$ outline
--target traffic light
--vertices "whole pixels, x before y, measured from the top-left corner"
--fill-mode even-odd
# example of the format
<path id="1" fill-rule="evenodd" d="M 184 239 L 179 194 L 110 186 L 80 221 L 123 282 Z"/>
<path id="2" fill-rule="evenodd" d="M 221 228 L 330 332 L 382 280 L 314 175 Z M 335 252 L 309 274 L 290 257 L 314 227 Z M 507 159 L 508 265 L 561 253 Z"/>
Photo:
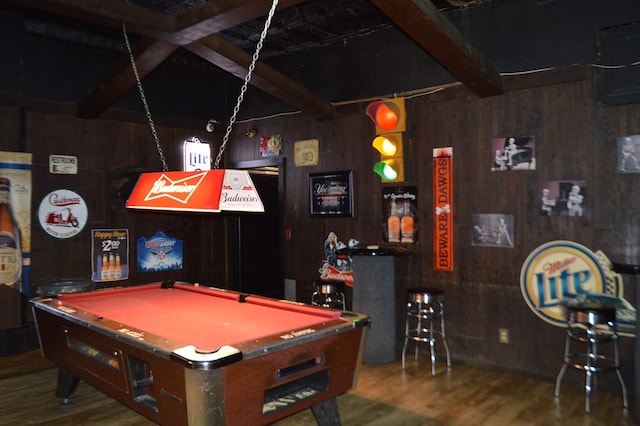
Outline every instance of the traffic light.
<path id="1" fill-rule="evenodd" d="M 377 136 L 373 141 L 372 145 L 380 154 L 380 161 L 375 164 L 373 168 L 374 172 L 379 175 L 384 182 L 404 182 L 404 176 L 402 133 L 394 133 Z"/>
<path id="2" fill-rule="evenodd" d="M 374 123 L 376 126 L 376 134 L 379 135 L 387 133 L 391 133 L 404 132 L 406 129 L 406 119 L 404 98 L 397 98 L 383 101 L 375 101 L 369 104 L 366 109 L 366 113 Z"/>
<path id="3" fill-rule="evenodd" d="M 383 182 L 404 182 L 404 168 L 402 142 L 403 135 L 402 134 L 406 129 L 406 119 L 404 98 L 390 99 L 392 100 L 377 101 L 370 103 L 366 109 L 366 113 L 374 123 L 376 127 L 376 137 L 371 144 L 380 154 L 380 161 L 375 164 L 373 168 L 374 172 L 380 176 Z"/>

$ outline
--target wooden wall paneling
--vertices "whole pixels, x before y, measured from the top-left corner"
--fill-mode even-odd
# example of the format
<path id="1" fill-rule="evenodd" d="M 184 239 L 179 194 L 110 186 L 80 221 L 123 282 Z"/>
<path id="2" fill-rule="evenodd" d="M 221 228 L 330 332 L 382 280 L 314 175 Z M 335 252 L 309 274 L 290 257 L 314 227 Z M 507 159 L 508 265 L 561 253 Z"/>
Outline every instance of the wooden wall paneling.
<path id="1" fill-rule="evenodd" d="M 617 135 L 640 133 L 640 105 L 604 107 L 593 100 L 588 79 L 509 92 L 503 96 L 479 100 L 468 96 L 445 97 L 439 91 L 437 103 L 425 97 L 408 99 L 409 122 L 406 184 L 418 186 L 420 231 L 417 243 L 408 247 L 412 254 L 397 261 L 398 286 L 395 298 L 398 327 L 403 320 L 404 291 L 408 285 L 423 284 L 446 289 L 447 331 L 454 361 L 493 366 L 553 378 L 559 367 L 563 343 L 562 330 L 539 319 L 525 304 L 519 289 L 519 272 L 526 255 L 545 241 L 565 238 L 608 253 L 636 239 L 636 222 L 640 217 L 640 193 L 636 188 L 636 175 L 620 175 L 608 166 L 614 159 L 610 147 Z M 260 159 L 259 136 L 281 133 L 284 139 L 285 177 L 284 227 L 292 230 L 291 240 L 285 240 L 285 278 L 296 279 L 298 301 L 310 300 L 310 283 L 316 280 L 323 257 L 322 244 L 328 232 L 334 230 L 345 243 L 351 236 L 365 243 L 381 241 L 381 183 L 370 169 L 378 157 L 370 146 L 374 126 L 357 108 L 355 113 L 322 123 L 297 114 L 255 121 L 259 137 L 248 138 L 239 124 L 225 153 L 225 161 Z M 91 172 L 133 164 L 159 168 L 159 160 L 146 123 L 126 124 L 117 120 L 88 122 L 41 113 L 28 113 L 27 149 L 35 154 L 39 194 L 61 182 L 43 172 L 49 153 L 80 153 L 88 159 L 82 176 L 88 180 Z M 100 227 L 126 227 L 132 230 L 131 243 L 140 235 L 151 236 L 158 230 L 167 230 L 184 239 L 191 251 L 185 254 L 185 269 L 174 274 L 132 274 L 131 283 L 171 277 L 215 281 L 230 263 L 224 254 L 225 220 L 203 216 L 136 213 L 113 207 L 104 182 L 104 220 Z M 454 146 L 455 233 L 456 265 L 454 272 L 438 272 L 433 270 L 432 211 L 432 148 L 440 146 Z M 353 169 L 356 195 L 356 213 L 354 218 L 309 218 L 308 173 Z M 539 185 L 543 180 L 586 179 L 589 185 L 591 215 L 583 218 L 543 217 L 537 213 Z M 37 232 L 33 246 L 39 250 L 33 269 L 34 280 L 55 273 L 73 274 L 89 270 L 85 253 L 89 239 L 84 236 L 62 243 Z M 536 171 L 491 172 L 490 140 L 515 133 L 536 135 Z M 471 213 L 513 213 L 516 225 L 516 246 L 512 249 L 471 246 Z M 311 138 L 320 140 L 319 166 L 294 167 L 293 142 Z M 175 141 L 184 135 L 183 130 L 161 126 L 160 133 L 171 168 L 179 161 Z M 499 327 L 509 327 L 512 342 L 508 345 L 497 342 Z M 46 260 L 46 253 L 51 251 L 76 255 L 61 262 Z M 627 299 L 633 303 L 636 289 L 626 280 Z M 631 360 L 632 347 L 624 344 L 622 359 Z M 78 135 L 90 140 L 81 146 Z M 14 111 L 0 110 L 2 118 Z M 106 156 L 106 147 L 114 154 Z"/>
<path id="2" fill-rule="evenodd" d="M 160 171 L 162 164 L 147 123 L 135 123 L 107 120 L 79 120 L 67 115 L 40 113 L 29 113 L 28 118 L 28 150 L 34 154 L 34 209 L 45 194 L 51 190 L 62 187 L 75 190 L 81 194 L 89 206 L 89 223 L 79 235 L 68 241 L 55 240 L 33 225 L 32 278 L 34 283 L 48 279 L 75 277 L 90 279 L 91 266 L 87 251 L 90 246 L 90 228 L 124 228 L 130 230 L 130 276 L 128 281 L 108 285 L 130 284 L 165 279 L 194 281 L 221 286 L 229 285 L 221 276 L 225 277 L 224 234 L 224 227 L 221 217 L 212 218 L 205 215 L 197 215 L 137 212 L 125 210 L 123 200 L 114 200 L 109 174 L 112 169 L 134 165 Z M 152 237 L 159 229 L 185 242 L 184 266 L 182 270 L 163 273 L 137 273 L 136 268 L 136 241 L 139 236 Z M 182 168 L 181 148 L 183 140 L 192 135 L 207 136 L 197 131 L 156 126 L 163 151 L 170 169 L 174 170 Z M 77 155 L 79 163 L 79 174 L 74 176 L 48 174 L 48 158 L 50 154 Z"/>
<path id="3" fill-rule="evenodd" d="M 20 149 L 22 142 L 21 138 L 25 135 L 22 134 L 23 119 L 24 115 L 22 110 L 18 107 L 4 106 L 0 106 L 0 149 L 7 151 L 17 151 Z"/>
<path id="4" fill-rule="evenodd" d="M 0 315 L 0 331 L 14 329 L 20 327 L 24 320 L 25 312 L 22 294 L 17 290 L 4 285 L 0 285 L 0 305 L 3 307 Z"/>
<path id="5" fill-rule="evenodd" d="M 457 184 L 458 191 L 461 186 L 466 190 L 455 195 L 468 201 L 456 201 L 457 226 L 456 231 L 456 250 L 457 270 L 452 274 L 435 273 L 430 261 L 432 246 L 429 238 L 422 238 L 423 276 L 421 281 L 432 284 L 442 282 L 450 291 L 447 300 L 450 314 L 454 316 L 453 326 L 449 326 L 449 333 L 455 345 L 462 336 L 473 336 L 484 344 L 497 338 L 496 321 L 506 319 L 500 312 L 513 312 L 512 301 L 519 301 L 519 317 L 510 322 L 516 330 L 516 335 L 529 333 L 518 333 L 518 318 L 528 318 L 524 326 L 544 330 L 540 338 L 555 341 L 558 329 L 542 322 L 529 311 L 519 293 L 519 269 L 526 255 L 545 240 L 564 238 L 576 240 L 592 247 L 594 241 L 591 218 L 547 218 L 539 216 L 536 209 L 539 181 L 543 180 L 576 179 L 594 180 L 598 172 L 592 165 L 593 158 L 600 158 L 593 129 L 588 123 L 593 122 L 588 83 L 569 83 L 564 85 L 517 92 L 512 95 L 486 101 L 484 107 L 494 108 L 492 128 L 482 127 L 476 133 L 487 134 L 485 141 L 514 132 L 529 132 L 537 137 L 538 167 L 536 171 L 511 173 L 506 176 L 490 172 L 487 159 L 487 168 L 476 164 L 482 164 L 482 148 L 476 148 L 473 161 L 457 153 L 465 150 L 455 143 L 463 139 L 465 123 L 457 122 L 455 127 L 444 117 L 439 116 L 438 112 L 449 112 L 447 102 L 438 103 L 437 111 L 425 106 L 424 111 L 454 134 L 453 141 Z M 498 212 L 508 208 L 516 219 L 516 249 L 502 249 L 471 247 L 464 228 L 467 216 L 474 212 Z M 467 308 L 476 314 L 485 313 L 476 323 L 491 326 L 486 335 L 480 330 L 465 331 L 455 327 L 473 324 L 471 317 L 458 322 L 456 309 L 460 306 L 472 283 L 478 283 L 479 294 L 486 295 L 477 299 Z M 543 354 L 537 353 L 543 361 L 538 373 L 546 374 L 546 368 L 554 366 L 556 355 L 545 345 Z M 421 194 L 430 191 L 431 179 L 429 170 L 419 174 Z M 457 353 L 465 359 L 479 361 L 470 346 Z M 539 350 L 533 343 L 522 342 L 525 348 L 514 348 L 518 353 Z M 455 103 L 454 108 L 475 108 L 474 101 Z M 507 359 L 503 365 L 512 368 L 521 368 L 516 361 Z M 573 164 L 565 164 L 572 160 L 572 151 L 583 149 Z M 427 207 L 424 220 L 426 228 L 431 220 L 431 213 Z M 501 295 L 511 287 L 511 298 Z M 429 132 L 438 135 L 437 123 Z M 428 157 L 426 149 L 416 157 Z M 568 177 L 576 174 L 586 177 Z M 592 145 L 585 149 L 582 144 Z"/>

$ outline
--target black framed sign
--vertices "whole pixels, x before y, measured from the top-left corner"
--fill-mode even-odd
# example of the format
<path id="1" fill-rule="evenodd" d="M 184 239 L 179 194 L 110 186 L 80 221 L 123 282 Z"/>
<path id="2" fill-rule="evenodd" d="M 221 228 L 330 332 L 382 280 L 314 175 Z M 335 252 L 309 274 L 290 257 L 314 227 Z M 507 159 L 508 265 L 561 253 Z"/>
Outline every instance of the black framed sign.
<path id="1" fill-rule="evenodd" d="M 353 216 L 353 196 L 354 196 L 352 171 L 340 171 L 338 172 L 309 174 L 310 216 Z"/>

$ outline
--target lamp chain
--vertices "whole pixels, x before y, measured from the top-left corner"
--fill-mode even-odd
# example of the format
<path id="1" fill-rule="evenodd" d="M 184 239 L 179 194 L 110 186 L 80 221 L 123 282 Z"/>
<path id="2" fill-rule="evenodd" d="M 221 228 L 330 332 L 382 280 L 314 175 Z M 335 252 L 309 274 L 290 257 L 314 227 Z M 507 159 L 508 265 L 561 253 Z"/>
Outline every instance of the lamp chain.
<path id="1" fill-rule="evenodd" d="M 229 138 L 233 125 L 234 124 L 246 91 L 261 50 L 269 27 L 279 0 L 273 0 L 272 5 L 267 18 L 255 51 L 252 57 L 252 61 L 249 67 L 242 86 L 235 106 L 224 136 L 223 141 L 215 160 L 214 168 L 219 168 L 219 163 Z"/>
<path id="2" fill-rule="evenodd" d="M 137 86 L 145 111 L 152 135 L 154 139 L 158 153 L 162 162 L 163 167 L 163 171 L 168 171 L 169 169 L 167 165 L 165 157 L 163 153 L 150 111 L 146 98 L 137 69 L 132 51 L 127 34 L 125 22 L 123 24 L 122 29 L 125 42 L 134 74 L 136 80 Z"/>

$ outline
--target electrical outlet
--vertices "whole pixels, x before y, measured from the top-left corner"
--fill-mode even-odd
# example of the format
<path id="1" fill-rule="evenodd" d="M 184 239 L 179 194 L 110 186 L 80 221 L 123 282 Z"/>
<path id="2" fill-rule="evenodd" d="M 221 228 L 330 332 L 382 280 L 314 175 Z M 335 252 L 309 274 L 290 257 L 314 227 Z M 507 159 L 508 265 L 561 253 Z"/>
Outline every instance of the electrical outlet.
<path id="1" fill-rule="evenodd" d="M 511 343 L 510 342 L 509 329 L 504 328 L 500 328 L 499 331 L 499 339 L 500 343 L 507 344 Z"/>

